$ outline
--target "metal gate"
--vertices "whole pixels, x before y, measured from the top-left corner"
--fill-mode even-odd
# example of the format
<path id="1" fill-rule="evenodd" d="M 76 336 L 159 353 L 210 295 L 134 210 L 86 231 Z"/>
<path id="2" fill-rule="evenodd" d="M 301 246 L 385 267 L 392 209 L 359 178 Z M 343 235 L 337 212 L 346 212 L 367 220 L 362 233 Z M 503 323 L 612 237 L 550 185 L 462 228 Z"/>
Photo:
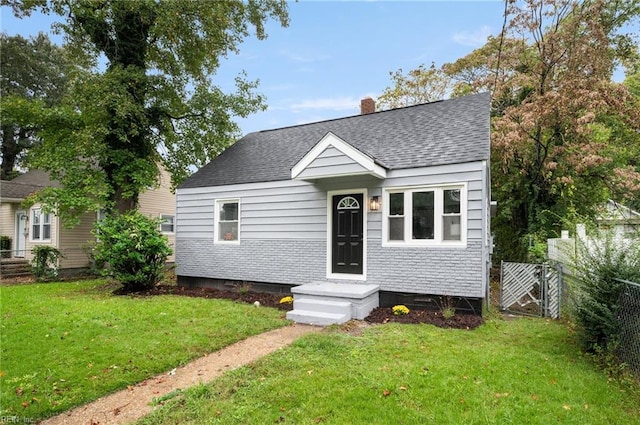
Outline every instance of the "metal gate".
<path id="1" fill-rule="evenodd" d="M 502 262 L 500 276 L 500 309 L 514 313 L 555 318 L 560 318 L 561 296 L 561 275 L 556 268 L 546 264 L 535 264 Z"/>

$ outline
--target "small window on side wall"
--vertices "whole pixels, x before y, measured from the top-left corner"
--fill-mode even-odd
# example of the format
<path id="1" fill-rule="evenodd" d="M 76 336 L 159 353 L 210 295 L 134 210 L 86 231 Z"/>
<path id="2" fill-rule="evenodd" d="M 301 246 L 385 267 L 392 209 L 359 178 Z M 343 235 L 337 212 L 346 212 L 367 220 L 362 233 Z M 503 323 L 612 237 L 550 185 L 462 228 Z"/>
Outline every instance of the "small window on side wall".
<path id="1" fill-rule="evenodd" d="M 239 243 L 239 234 L 240 224 L 239 213 L 240 211 L 238 199 L 230 199 L 226 200 L 216 200 L 215 223 L 215 238 L 217 243 Z"/>
<path id="2" fill-rule="evenodd" d="M 160 224 L 160 229 L 162 233 L 174 233 L 175 231 L 175 219 L 174 215 L 170 215 L 162 214 L 160 216 L 161 223 Z"/>

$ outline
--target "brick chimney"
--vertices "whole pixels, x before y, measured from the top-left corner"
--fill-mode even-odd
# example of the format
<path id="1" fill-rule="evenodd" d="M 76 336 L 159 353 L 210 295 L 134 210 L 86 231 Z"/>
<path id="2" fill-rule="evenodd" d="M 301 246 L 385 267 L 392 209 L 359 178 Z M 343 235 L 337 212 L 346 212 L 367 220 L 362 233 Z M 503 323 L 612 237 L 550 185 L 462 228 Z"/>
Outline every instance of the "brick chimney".
<path id="1" fill-rule="evenodd" d="M 361 100 L 361 113 L 362 115 L 374 113 L 375 111 L 375 102 L 371 97 L 367 97 Z"/>

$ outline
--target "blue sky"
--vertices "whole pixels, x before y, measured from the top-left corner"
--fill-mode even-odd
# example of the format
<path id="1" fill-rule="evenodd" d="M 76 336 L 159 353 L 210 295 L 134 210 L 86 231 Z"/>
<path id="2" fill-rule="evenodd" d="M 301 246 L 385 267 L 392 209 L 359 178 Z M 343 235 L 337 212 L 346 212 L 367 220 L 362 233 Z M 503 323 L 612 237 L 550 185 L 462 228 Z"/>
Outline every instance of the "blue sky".
<path id="1" fill-rule="evenodd" d="M 483 45 L 488 35 L 498 35 L 502 26 L 504 2 L 498 0 L 472 1 L 317 1 L 302 0 L 296 3 L 289 2 L 290 26 L 284 29 L 275 22 L 267 24 L 268 39 L 264 40 L 248 39 L 241 45 L 239 54 L 230 56 L 223 61 L 214 81 L 224 88 L 232 88 L 234 77 L 244 69 L 250 79 L 260 79 L 259 91 L 267 97 L 268 110 L 238 121 L 243 133 L 281 127 L 358 114 L 360 101 L 365 96 L 377 97 L 391 82 L 389 73 L 398 69 L 409 70 L 423 64 L 452 62 Z M 11 35 L 18 34 L 25 36 L 50 31 L 51 17 L 34 15 L 30 18 L 16 19 L 8 8 L 1 7 L 0 29 Z"/>

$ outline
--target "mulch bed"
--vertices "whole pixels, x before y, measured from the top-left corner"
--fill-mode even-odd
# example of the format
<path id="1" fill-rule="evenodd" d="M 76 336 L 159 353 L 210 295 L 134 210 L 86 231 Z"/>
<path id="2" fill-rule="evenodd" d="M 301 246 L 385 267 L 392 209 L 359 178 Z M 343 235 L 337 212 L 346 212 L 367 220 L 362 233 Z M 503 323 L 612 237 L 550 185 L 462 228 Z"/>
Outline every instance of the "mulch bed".
<path id="1" fill-rule="evenodd" d="M 445 318 L 440 311 L 411 309 L 408 315 L 394 315 L 391 307 L 378 307 L 371 312 L 369 316 L 364 319 L 370 323 L 406 323 L 410 324 L 425 323 L 431 324 L 443 328 L 468 329 L 474 329 L 482 324 L 483 320 L 481 316 L 469 314 L 457 313 L 451 318 Z"/>
<path id="2" fill-rule="evenodd" d="M 292 304 L 279 302 L 287 294 L 275 294 L 226 290 L 207 288 L 186 287 L 169 285 L 159 285 L 147 291 L 136 293 L 135 296 L 172 295 L 177 295 L 207 298 L 217 298 L 228 299 L 253 304 L 257 301 L 263 306 L 275 308 L 286 311 L 292 310 Z M 412 324 L 425 323 L 434 325 L 442 328 L 473 329 L 484 323 L 482 317 L 476 315 L 457 313 L 449 319 L 444 318 L 439 311 L 413 309 L 406 315 L 395 316 L 391 307 L 378 307 L 372 311 L 365 321 L 369 323 L 381 324 L 394 322 Z"/>
<path id="3" fill-rule="evenodd" d="M 158 285 L 151 289 L 129 295 L 140 296 L 169 295 L 176 295 L 205 298 L 216 298 L 227 299 L 252 304 L 259 302 L 261 306 L 276 308 L 282 310 L 288 311 L 293 309 L 292 303 L 280 303 L 280 300 L 288 294 L 280 294 L 260 293 L 249 291 L 245 292 L 241 291 L 227 290 L 222 290 L 210 288 L 187 287 L 171 285 Z"/>

